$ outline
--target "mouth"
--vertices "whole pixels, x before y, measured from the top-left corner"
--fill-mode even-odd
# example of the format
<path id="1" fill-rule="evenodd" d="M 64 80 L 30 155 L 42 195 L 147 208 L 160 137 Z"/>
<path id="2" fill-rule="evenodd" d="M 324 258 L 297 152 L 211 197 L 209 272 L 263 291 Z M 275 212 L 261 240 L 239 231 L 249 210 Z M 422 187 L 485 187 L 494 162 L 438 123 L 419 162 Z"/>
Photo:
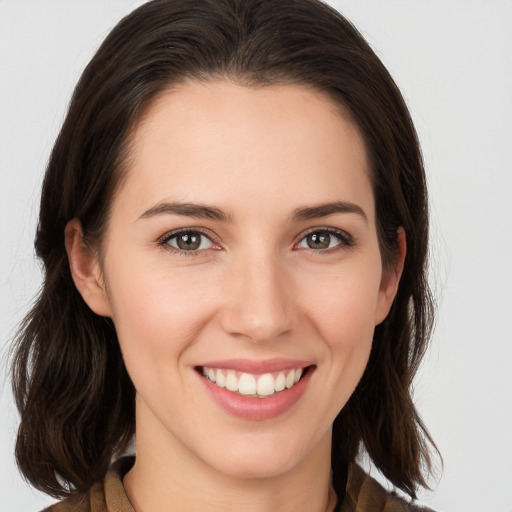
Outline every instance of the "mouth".
<path id="1" fill-rule="evenodd" d="M 203 362 L 194 368 L 198 378 L 202 383 L 209 397 L 219 406 L 228 413 L 244 420 L 269 420 L 291 412 L 295 410 L 309 386 L 317 366 L 311 361 L 281 358 L 263 360 L 243 359 L 232 359 Z"/>
<path id="2" fill-rule="evenodd" d="M 279 371 L 262 373 L 250 373 L 228 368 L 220 368 L 205 366 L 196 367 L 196 371 L 216 386 L 241 396 L 263 399 L 268 398 L 287 390 L 291 389 L 299 383 L 312 369 L 314 365 L 309 366 L 284 369 Z"/>

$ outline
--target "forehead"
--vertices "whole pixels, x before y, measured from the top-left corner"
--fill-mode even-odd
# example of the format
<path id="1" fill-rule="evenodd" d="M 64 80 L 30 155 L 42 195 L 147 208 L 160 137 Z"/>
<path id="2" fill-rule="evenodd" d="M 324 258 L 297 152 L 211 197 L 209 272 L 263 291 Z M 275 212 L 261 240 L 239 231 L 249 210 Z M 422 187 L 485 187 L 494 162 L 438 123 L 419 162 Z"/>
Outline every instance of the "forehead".
<path id="1" fill-rule="evenodd" d="M 236 199 L 258 199 L 260 207 L 275 206 L 276 199 L 288 206 L 284 199 L 292 199 L 299 204 L 341 200 L 347 195 L 354 199 L 366 200 L 371 190 L 365 145 L 358 129 L 341 107 L 325 94 L 306 86 L 284 85 L 253 88 L 236 85 L 228 81 L 212 82 L 188 82 L 163 93 L 148 107 L 132 132 L 128 176 L 123 188 L 130 189 L 132 203 L 146 208 L 151 201 L 173 197 L 181 200 L 231 204 L 235 207 Z"/>

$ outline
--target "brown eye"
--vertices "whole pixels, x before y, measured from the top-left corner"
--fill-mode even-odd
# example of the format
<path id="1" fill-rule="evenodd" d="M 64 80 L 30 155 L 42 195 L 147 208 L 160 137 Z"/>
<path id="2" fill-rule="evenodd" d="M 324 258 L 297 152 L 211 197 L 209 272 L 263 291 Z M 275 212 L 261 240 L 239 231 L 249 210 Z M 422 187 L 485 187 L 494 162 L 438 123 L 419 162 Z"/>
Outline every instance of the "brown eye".
<path id="1" fill-rule="evenodd" d="M 297 247 L 300 248 L 311 249 L 319 251 L 330 249 L 340 246 L 352 246 L 352 239 L 347 233 L 331 230 L 327 230 L 322 230 L 313 231 L 306 235 L 299 243 Z"/>
<path id="2" fill-rule="evenodd" d="M 181 231 L 183 232 L 176 233 L 169 237 L 166 242 L 170 246 L 180 250 L 189 251 L 195 251 L 207 249 L 213 245 L 210 239 L 199 231 Z"/>
<path id="3" fill-rule="evenodd" d="M 307 244 L 309 248 L 314 249 L 325 249 L 329 248 L 331 240 L 331 235 L 327 232 L 318 232 L 310 234 L 306 238 Z"/>

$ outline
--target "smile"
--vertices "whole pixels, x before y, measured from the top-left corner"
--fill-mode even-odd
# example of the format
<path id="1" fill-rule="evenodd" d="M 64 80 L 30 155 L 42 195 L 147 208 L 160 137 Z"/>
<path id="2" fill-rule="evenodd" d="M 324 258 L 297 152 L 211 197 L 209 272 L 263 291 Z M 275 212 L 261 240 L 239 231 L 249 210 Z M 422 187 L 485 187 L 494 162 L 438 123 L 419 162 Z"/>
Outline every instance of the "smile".
<path id="1" fill-rule="evenodd" d="M 269 420 L 292 411 L 305 393 L 316 369 L 316 364 L 312 361 L 279 358 L 263 360 L 235 359 L 211 361 L 205 361 L 194 368 L 195 372 L 209 397 L 226 412 L 244 420 Z"/>
<path id="2" fill-rule="evenodd" d="M 241 372 L 230 369 L 213 368 L 205 366 L 201 368 L 202 375 L 219 387 L 244 396 L 248 396 L 260 398 L 265 398 L 271 396 L 284 390 L 289 389 L 299 382 L 303 374 L 303 368 L 290 369 L 272 373 L 256 374 Z"/>

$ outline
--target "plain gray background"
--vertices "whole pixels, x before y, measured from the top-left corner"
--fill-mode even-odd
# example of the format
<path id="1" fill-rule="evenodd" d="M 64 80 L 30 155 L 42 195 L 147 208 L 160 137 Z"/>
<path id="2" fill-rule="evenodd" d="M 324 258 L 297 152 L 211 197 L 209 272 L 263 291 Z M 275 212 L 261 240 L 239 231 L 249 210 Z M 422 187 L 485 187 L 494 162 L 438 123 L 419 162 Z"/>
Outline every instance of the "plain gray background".
<path id="1" fill-rule="evenodd" d="M 434 491 L 420 494 L 421 501 L 441 512 L 512 512 L 512 297 L 512 0 L 338 0 L 331 3 L 356 24 L 388 67 L 407 99 L 419 132 L 426 162 L 432 205 L 432 283 L 440 306 L 433 344 L 416 381 L 416 402 L 444 457 L 445 467 L 440 478 L 431 482 Z M 5 353 L 8 342 L 40 284 L 40 271 L 32 250 L 41 180 L 51 147 L 64 115 L 71 91 L 87 61 L 113 25 L 142 1 L 123 0 L 0 0 L 0 318 L 0 350 Z M 0 510 L 14 512 L 36 511 L 52 500 L 30 489 L 15 470 L 12 452 L 17 421 L 5 369 L 2 363 L 0 385 Z"/>

